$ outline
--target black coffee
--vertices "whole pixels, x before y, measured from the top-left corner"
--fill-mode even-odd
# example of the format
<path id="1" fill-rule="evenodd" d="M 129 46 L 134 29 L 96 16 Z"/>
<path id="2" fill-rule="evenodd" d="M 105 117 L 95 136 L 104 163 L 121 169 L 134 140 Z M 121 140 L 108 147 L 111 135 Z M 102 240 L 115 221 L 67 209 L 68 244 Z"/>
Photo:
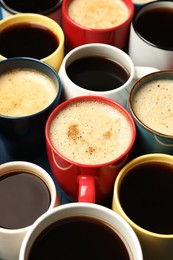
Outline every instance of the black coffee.
<path id="1" fill-rule="evenodd" d="M 77 60 L 70 64 L 66 69 L 67 74 L 70 79 L 77 85 L 83 88 L 95 91 L 106 91 L 115 89 L 121 86 L 128 80 L 129 76 L 129 72 L 123 67 L 118 63 L 109 59 L 103 57 L 97 56 L 90 56 L 88 57 L 84 57 Z"/>
<path id="2" fill-rule="evenodd" d="M 172 27 L 173 21 L 173 8 L 171 8 L 155 7 L 154 9 L 148 10 L 144 12 L 137 18 L 136 23 L 136 29 L 139 34 L 145 39 L 151 43 L 161 48 L 168 49 L 173 49 L 173 36 L 172 38 L 173 32 L 173 25 Z"/>
<path id="3" fill-rule="evenodd" d="M 110 259 L 129 260 L 130 258 L 127 250 L 124 244 L 120 238 L 110 227 L 106 226 L 101 222 L 97 220 L 92 219 L 88 217 L 71 217 L 66 219 L 61 220 L 44 230 L 34 243 L 28 258 L 28 260 L 32 260 L 39 259 L 43 260 L 54 259 L 60 259 L 67 260 L 72 259 L 79 260 L 100 259 L 98 260 L 106 259 Z"/>
<path id="4" fill-rule="evenodd" d="M 4 3 L 9 7 L 15 11 L 23 13 L 29 12 L 27 13 L 40 13 L 48 10 L 54 7 L 60 0 L 27 0 L 23 1 L 19 0 L 4 0 Z"/>
<path id="5" fill-rule="evenodd" d="M 30 225 L 42 214 L 47 211 L 50 204 L 50 194 L 47 185 L 39 178 L 35 175 L 23 172 L 13 172 L 15 173 L 10 173 L 0 177 L 0 227 L 11 229 L 15 229 L 25 227 Z"/>
<path id="6" fill-rule="evenodd" d="M 23 23 L 23 24 L 11 26 L 5 29 L 0 31 L 0 54 L 7 58 L 15 57 L 19 56 L 32 57 L 30 58 L 42 59 L 48 56 L 54 52 L 57 48 L 59 44 L 58 40 L 54 34 L 46 27 L 43 27 L 43 26 L 30 23 Z"/>
<path id="7" fill-rule="evenodd" d="M 157 162 L 152 163 L 148 161 L 147 163 L 137 166 L 128 173 L 122 182 L 119 193 L 120 198 L 120 202 L 124 210 L 129 217 L 137 224 L 147 230 L 158 233 L 163 234 L 173 234 L 173 164 L 165 164 Z"/>

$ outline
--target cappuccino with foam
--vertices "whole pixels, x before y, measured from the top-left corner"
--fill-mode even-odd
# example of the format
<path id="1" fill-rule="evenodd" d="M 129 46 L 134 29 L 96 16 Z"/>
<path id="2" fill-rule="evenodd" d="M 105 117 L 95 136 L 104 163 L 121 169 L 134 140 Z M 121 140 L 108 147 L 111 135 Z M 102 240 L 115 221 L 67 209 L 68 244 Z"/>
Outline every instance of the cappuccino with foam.
<path id="1" fill-rule="evenodd" d="M 92 28 L 95 29 L 100 29 L 111 28 L 121 24 L 126 21 L 129 15 L 128 7 L 126 5 L 123 1 L 119 0 L 73 0 L 69 5 L 68 9 L 68 13 L 71 19 L 72 19 L 77 23 L 86 27 Z"/>
<path id="2" fill-rule="evenodd" d="M 45 108 L 53 101 L 57 94 L 57 90 L 52 80 L 46 75 L 42 73 L 35 70 L 26 68 L 22 69 L 15 69 L 0 75 L 0 113 L 1 115 L 17 117 L 30 115 L 38 112 Z"/>
<path id="3" fill-rule="evenodd" d="M 83 164 L 92 165 L 106 163 L 114 160 L 126 152 L 132 139 L 132 128 L 128 118 L 121 110 L 111 105 L 98 101 L 92 100 L 78 101 L 69 105 L 58 113 L 51 123 L 49 131 L 50 135 L 50 139 L 54 147 L 65 157 L 75 162 Z"/>

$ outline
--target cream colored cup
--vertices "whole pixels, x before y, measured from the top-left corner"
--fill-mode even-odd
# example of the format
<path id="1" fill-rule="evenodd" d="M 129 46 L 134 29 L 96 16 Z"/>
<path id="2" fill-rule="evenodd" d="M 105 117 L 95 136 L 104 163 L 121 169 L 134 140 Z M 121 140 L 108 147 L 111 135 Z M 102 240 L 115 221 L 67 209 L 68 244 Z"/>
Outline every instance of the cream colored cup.
<path id="1" fill-rule="evenodd" d="M 25 23 L 31 23 L 40 25 L 44 26 L 50 30 L 51 30 L 53 34 L 57 37 L 59 44 L 57 48 L 53 53 L 46 57 L 42 59 L 41 60 L 47 63 L 53 67 L 56 71 L 58 71 L 64 57 L 64 34 L 59 24 L 57 23 L 52 19 L 43 15 L 32 13 L 26 13 L 22 14 L 17 14 L 6 18 L 1 20 L 0 23 L 0 32 L 5 29 L 13 25 L 13 26 L 18 24 L 19 25 Z M 0 52 L 0 60 L 3 60 L 7 58 L 3 56 L 2 56 Z M 43 44 L 44 46 L 44 41 Z"/>
<path id="2" fill-rule="evenodd" d="M 166 194 L 168 202 L 169 200 L 168 196 L 172 198 L 168 192 L 168 191 L 173 189 L 173 184 L 171 181 L 173 177 L 173 156 L 164 154 L 155 153 L 141 156 L 134 159 L 124 166 L 119 173 L 115 181 L 113 198 L 112 209 L 126 220 L 134 230 L 138 237 L 143 251 L 144 259 L 149 260 L 173 260 L 173 231 L 169 232 L 172 225 L 172 213 L 173 215 L 172 207 L 172 203 L 170 203 L 170 208 L 164 197 L 162 196 Z M 142 185 L 137 184 L 137 180 L 140 174 L 142 175 L 142 168 L 138 168 L 137 175 L 136 174 L 128 187 L 127 182 L 127 177 L 130 176 L 130 171 L 144 164 L 151 165 L 150 163 L 158 163 L 157 170 L 155 174 L 157 177 L 152 180 L 151 177 L 154 171 L 144 170 L 143 176 L 148 173 L 148 178 L 146 182 L 145 191 L 140 194 Z M 168 170 L 162 171 L 162 177 L 159 173 L 159 168 L 162 168 L 164 164 L 170 167 L 169 173 L 170 179 L 168 182 L 164 177 Z M 156 190 L 151 197 L 150 195 L 146 203 L 145 197 L 151 190 Z M 144 227 L 144 223 L 148 225 L 148 223 L 155 223 L 149 228 Z M 163 194 L 163 183 L 169 183 L 168 187 L 164 188 L 165 192 Z M 143 226 L 139 224 L 139 215 L 143 222 Z M 133 199 L 130 204 L 129 196 L 130 198 L 133 191 Z M 162 178 L 161 184 L 157 181 Z M 161 230 L 159 232 L 153 231 L 157 229 Z M 167 230 L 163 232 L 163 231 L 167 225 Z M 147 209 L 150 204 L 150 211 Z M 141 183 L 145 183 L 143 178 Z M 127 205 L 131 205 L 128 209 Z M 158 210 L 156 215 L 156 208 Z M 124 179 L 126 182 L 126 187 L 125 184 Z M 157 221 L 160 216 L 161 218 Z M 122 195 L 126 193 L 126 195 Z M 153 220 L 151 220 L 153 216 Z"/>

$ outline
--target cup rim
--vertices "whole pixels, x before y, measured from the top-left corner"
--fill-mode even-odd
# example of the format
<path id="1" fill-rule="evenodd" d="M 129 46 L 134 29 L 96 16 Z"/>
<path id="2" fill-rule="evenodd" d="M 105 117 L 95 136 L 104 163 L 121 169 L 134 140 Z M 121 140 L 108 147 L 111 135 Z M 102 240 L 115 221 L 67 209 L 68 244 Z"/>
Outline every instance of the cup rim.
<path id="1" fill-rule="evenodd" d="M 150 161 L 151 162 L 165 162 L 169 163 L 170 159 L 173 161 L 173 159 L 172 155 L 160 153 L 153 153 L 149 154 L 141 155 L 133 159 L 124 166 L 123 167 L 119 172 L 114 184 L 113 200 L 113 204 L 115 202 L 119 212 L 120 212 L 125 220 L 136 230 L 150 236 L 158 238 L 173 238 L 173 234 L 162 234 L 155 232 L 150 231 L 140 226 L 133 221 L 125 212 L 122 207 L 120 203 L 119 196 L 119 187 L 121 184 L 122 180 L 127 173 L 128 175 L 128 170 L 132 168 L 134 165 L 135 167 L 137 166 L 145 163 Z M 145 162 L 142 160 L 145 159 Z"/>
<path id="2" fill-rule="evenodd" d="M 154 1 L 156 0 L 149 2 L 145 4 L 141 5 L 140 6 L 134 14 L 131 25 L 132 25 L 133 29 L 138 37 L 144 42 L 152 47 L 165 51 L 172 51 L 173 49 L 173 47 L 158 46 L 158 45 L 149 41 L 142 36 L 138 31 L 136 27 L 136 23 L 138 18 L 140 15 L 141 14 L 148 10 L 149 10 L 159 7 L 163 7 L 161 6 L 167 4 L 171 4 L 170 5 L 166 7 L 169 7 L 173 9 L 173 2 L 170 0 L 161 0 Z M 149 8 L 152 7 L 151 9 Z"/>
<path id="3" fill-rule="evenodd" d="M 41 215 L 41 216 L 55 207 L 55 205 L 59 203 L 58 201 L 59 199 L 57 194 L 56 187 L 53 180 L 46 170 L 44 169 L 40 166 L 34 163 L 26 161 L 9 161 L 11 162 L 6 162 L 0 165 L 0 172 L 3 171 L 2 176 L 5 171 L 5 174 L 9 172 L 10 169 L 14 169 L 15 166 L 16 171 L 17 173 L 17 169 L 21 169 L 23 170 L 27 169 L 27 172 L 32 172 L 34 175 L 39 177 L 45 183 L 49 190 L 50 196 L 50 203 L 48 208 L 46 212 Z M 29 227 L 33 226 L 35 222 L 32 223 L 32 224 L 28 226 L 15 229 L 9 229 L 1 227 L 0 228 L 0 232 L 7 234 L 14 234 L 18 233 L 19 234 L 27 231 Z M 9 170 L 4 170 L 7 169 Z M 37 173 L 34 172 L 36 171 Z M 51 187 L 51 192 L 50 190 Z M 39 171 L 39 175 L 38 173 Z M 1 177 L 1 173 L 0 175 Z"/>
<path id="4" fill-rule="evenodd" d="M 52 102 L 47 106 L 40 111 L 36 112 L 36 113 L 24 116 L 12 116 L 4 115 L 0 113 L 0 117 L 5 119 L 16 120 L 20 120 L 35 117 L 40 115 L 50 108 L 56 100 L 60 97 L 62 90 L 62 86 L 60 78 L 58 74 L 52 66 L 51 66 L 47 63 L 37 59 L 28 57 L 12 57 L 14 58 L 10 58 L 0 61 L 0 67 L 1 65 L 1 64 L 6 63 L 18 61 L 26 61 L 32 63 L 36 63 L 40 65 L 53 73 L 53 74 L 56 78 L 58 82 L 57 93 Z M 21 66 L 22 69 L 23 68 L 28 68 L 28 66 Z M 18 66 L 14 69 L 20 68 L 20 66 Z M 35 70 L 40 72 L 40 70 L 35 69 Z"/>
<path id="5" fill-rule="evenodd" d="M 38 14 L 47 15 L 55 11 L 61 6 L 63 0 L 59 0 L 55 5 L 51 7 L 47 10 L 39 11 Z M 21 12 L 15 9 L 14 9 L 6 4 L 4 0 L 0 0 L 0 3 L 3 8 L 7 11 L 12 14 L 17 14 L 28 13 L 28 11 L 26 12 Z"/>
<path id="6" fill-rule="evenodd" d="M 134 6 L 132 2 L 132 1 L 123 0 L 128 8 L 129 12 L 129 14 L 126 20 L 120 24 L 117 25 L 112 27 L 106 28 L 96 29 L 98 28 L 92 28 L 84 26 L 79 23 L 75 22 L 72 18 L 69 17 L 67 10 L 69 5 L 72 0 L 63 0 L 62 7 L 62 19 L 66 18 L 65 19 L 69 22 L 67 23 L 71 23 L 74 27 L 78 27 L 81 30 L 89 31 L 95 33 L 104 32 L 108 32 L 119 28 L 120 27 L 121 27 L 132 20 L 134 13 Z M 64 15 L 64 18 L 63 17 Z"/>
<path id="7" fill-rule="evenodd" d="M 45 133 L 46 141 L 52 151 L 64 160 L 69 162 L 71 164 L 80 167 L 96 168 L 105 166 L 116 163 L 129 153 L 133 146 L 136 136 L 136 127 L 133 119 L 128 111 L 120 104 L 112 99 L 106 97 L 100 96 L 88 95 L 90 96 L 79 96 L 71 98 L 61 103 L 52 111 L 47 120 L 45 128 Z M 92 101 L 95 100 L 101 102 L 106 103 L 113 106 L 117 108 L 127 117 L 129 122 L 131 126 L 132 134 L 131 141 L 130 141 L 128 146 L 124 152 L 120 155 L 114 159 L 110 161 L 105 163 L 93 164 L 89 164 L 89 165 L 81 163 L 76 162 L 69 159 L 60 153 L 53 145 L 50 139 L 49 134 L 49 130 L 51 123 L 52 120 L 58 113 L 60 111 L 65 107 L 66 107 L 72 103 L 80 101 L 86 101 L 84 100 L 88 100 Z"/>
<path id="8" fill-rule="evenodd" d="M 135 92 L 142 83 L 143 81 L 144 83 L 146 79 L 150 79 L 151 77 L 151 83 L 153 80 L 153 76 L 163 74 L 172 74 L 173 76 L 173 71 L 157 71 L 146 75 L 136 81 L 134 85 L 132 87 L 129 93 L 128 100 L 128 105 L 130 112 L 137 123 L 141 126 L 146 130 L 151 133 L 157 136 L 159 136 L 165 138 L 173 139 L 173 135 L 169 135 L 167 134 L 161 133 L 151 128 L 146 125 L 139 119 L 134 111 L 132 103 L 133 103 L 133 96 Z"/>
<path id="9" fill-rule="evenodd" d="M 136 251 L 136 255 L 138 255 L 138 259 L 142 260 L 143 259 L 143 255 L 140 243 L 138 238 L 134 231 L 128 223 L 118 214 L 110 209 L 98 204 L 96 204 L 85 202 L 74 202 L 72 203 L 64 204 L 52 209 L 48 212 L 41 216 L 37 219 L 32 227 L 27 233 L 23 240 L 21 247 L 19 256 L 19 260 L 23 260 L 23 258 L 25 255 L 25 249 L 27 248 L 27 244 L 32 238 L 32 234 L 34 229 L 40 229 L 38 233 L 42 232 L 40 225 L 45 222 L 46 224 L 46 220 L 54 215 L 59 213 L 59 218 L 57 218 L 57 221 L 62 218 L 63 218 L 63 213 L 64 211 L 67 216 L 67 212 L 71 209 L 74 211 L 71 216 L 78 216 L 83 215 L 83 209 L 87 210 L 89 212 L 89 210 L 99 211 L 104 216 L 105 210 L 107 215 L 105 219 L 109 216 L 112 218 L 116 219 L 117 226 L 118 225 L 123 225 L 123 229 L 127 230 L 128 234 L 127 236 L 123 235 L 121 236 L 125 237 L 126 243 L 129 239 L 128 237 L 130 234 L 132 240 L 135 245 L 137 249 Z M 93 217 L 93 213 L 90 213 L 84 216 Z M 33 241 L 29 247 L 30 248 L 35 240 L 35 237 Z M 97 212 L 94 216 L 95 218 L 97 214 Z M 129 247 L 129 243 L 128 241 L 128 245 Z M 108 222 L 107 220 L 104 221 Z M 51 222 L 52 224 L 52 219 Z"/>

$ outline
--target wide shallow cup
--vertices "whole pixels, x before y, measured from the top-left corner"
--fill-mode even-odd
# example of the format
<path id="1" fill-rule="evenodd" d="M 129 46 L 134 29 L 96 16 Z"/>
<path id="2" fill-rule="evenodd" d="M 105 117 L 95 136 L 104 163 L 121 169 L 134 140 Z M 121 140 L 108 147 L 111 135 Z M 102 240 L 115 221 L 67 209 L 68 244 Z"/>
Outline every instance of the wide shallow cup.
<path id="1" fill-rule="evenodd" d="M 96 43 L 92 43 L 90 44 L 86 44 L 75 48 L 66 54 L 64 58 L 59 71 L 59 75 L 63 86 L 62 93 L 62 99 L 65 100 L 73 97 L 85 95 L 93 95 L 104 96 L 112 99 L 124 106 L 126 106 L 129 92 L 134 83 L 140 78 L 145 75 L 158 70 L 150 67 L 135 67 L 130 57 L 122 50 L 116 47 L 112 46 L 108 44 Z M 93 63 L 92 57 L 98 59 L 97 63 Z M 70 73 L 72 75 L 69 75 L 68 68 L 73 68 Z M 86 60 L 82 63 L 76 63 L 83 59 Z"/>
<path id="2" fill-rule="evenodd" d="M 84 26 L 76 22 L 69 16 L 68 11 L 69 6 L 73 0 L 64 0 L 62 4 L 62 24 L 64 33 L 66 37 L 66 46 L 68 50 L 70 50 L 78 46 L 89 43 L 104 43 L 112 45 L 124 50 L 127 46 L 128 41 L 130 24 L 134 13 L 134 7 L 133 3 L 129 0 L 122 0 L 123 4 L 127 7 L 128 16 L 124 21 L 119 24 L 115 26 L 109 25 L 109 28 L 92 28 Z M 109 6 L 109 8 L 107 7 L 108 3 L 107 1 L 100 1 L 96 3 L 92 0 L 92 4 L 89 0 L 89 4 L 94 11 L 90 14 L 86 13 L 86 17 L 94 16 L 94 14 L 97 18 L 97 12 L 99 8 L 100 8 L 99 4 L 104 5 L 105 3 L 105 9 L 101 11 L 107 10 L 105 16 L 109 20 L 110 15 L 109 12 L 111 12 L 113 16 L 113 20 L 116 20 L 117 12 L 115 9 L 114 14 L 112 11 L 113 7 Z M 84 13 L 86 9 L 85 7 L 79 11 Z M 79 4 L 81 3 L 76 3 Z"/>
<path id="3" fill-rule="evenodd" d="M 173 110 L 173 71 L 160 71 L 158 72 L 151 73 L 143 77 L 135 83 L 130 92 L 128 100 L 128 107 L 131 114 L 136 124 L 137 130 L 137 134 L 136 138 L 135 149 L 136 155 L 151 153 L 164 153 L 173 155 L 173 126 L 172 122 Z"/>
<path id="4" fill-rule="evenodd" d="M 171 34 L 172 36 L 173 30 L 170 25 L 173 21 L 173 1 L 154 1 L 144 5 L 136 11 L 134 16 L 130 27 L 129 44 L 129 48 L 128 52 L 136 67 L 137 66 L 146 66 L 158 68 L 160 70 L 173 70 L 173 65 L 172 61 L 173 57 L 173 44 Z"/>
<path id="5" fill-rule="evenodd" d="M 64 34 L 59 24 L 50 18 L 40 14 L 32 13 L 25 13 L 21 14 L 17 14 L 6 18 L 0 21 L 0 35 L 1 39 L 0 46 L 0 61 L 8 58 L 23 56 L 28 57 L 35 58 L 47 63 L 53 67 L 57 71 L 58 71 L 64 57 Z M 8 34 L 6 33 L 8 29 Z"/>
<path id="6" fill-rule="evenodd" d="M 49 65 L 41 61 L 30 58 L 18 57 L 20 58 L 11 58 L 0 62 L 0 77 L 14 70 L 23 71 L 27 70 L 27 74 L 23 77 L 23 81 L 19 80 L 21 86 L 15 85 L 13 78 L 13 73 L 11 73 L 11 79 L 13 83 L 11 85 L 12 90 L 7 93 L 6 87 L 8 91 L 10 83 L 5 86 L 3 84 L 3 79 L 0 87 L 4 93 L 4 94 L 0 96 L 0 102 L 2 106 L 0 109 L 0 135 L 7 151 L 13 159 L 17 159 L 18 160 L 31 158 L 37 156 L 45 151 L 45 145 L 44 130 L 47 118 L 53 109 L 59 104 L 62 90 L 60 79 L 56 71 Z M 43 98 L 45 100 L 45 92 L 48 98 L 49 90 L 51 95 L 52 91 L 55 92 L 51 102 L 39 111 L 31 113 L 35 107 L 39 105 L 40 93 L 42 89 L 33 96 L 32 91 L 30 94 L 30 89 L 35 90 L 35 84 L 42 88 L 44 85 Z M 21 111 L 21 115 L 14 114 L 11 106 L 20 108 L 21 103 L 23 108 L 28 108 L 28 114 L 22 115 L 22 108 Z M 12 114 L 8 115 L 1 109 L 6 106 L 12 111 Z M 38 72 L 38 76 L 32 79 L 33 71 L 35 72 L 35 77 Z M 32 96 L 35 101 L 30 100 Z M 19 95 L 16 96 L 17 90 Z M 22 93 L 26 98 L 22 97 Z M 42 77 L 39 76 L 41 72 Z M 28 75 L 31 75 L 30 79 Z M 18 97 L 21 97 L 20 101 Z M 33 102 L 36 102 L 34 106 Z"/>
<path id="7" fill-rule="evenodd" d="M 173 189 L 173 156 L 169 155 L 156 153 L 157 154 L 149 154 L 137 157 L 124 166 L 119 173 L 115 182 L 112 206 L 112 209 L 127 221 L 132 227 L 139 239 L 142 248 L 144 259 L 156 259 L 161 260 L 165 259 L 169 260 L 173 259 L 173 249 L 172 245 L 173 241 L 173 227 L 172 223 L 173 213 L 172 207 L 173 199 L 172 193 Z"/>
<path id="8" fill-rule="evenodd" d="M 55 177 L 61 187 L 64 191 L 71 199 L 86 202 L 97 202 L 105 199 L 112 194 L 115 179 L 119 171 L 122 167 L 130 158 L 136 135 L 136 131 L 134 122 L 127 110 L 115 101 L 104 97 L 94 96 L 79 96 L 81 97 L 72 98 L 62 103 L 53 110 L 47 121 L 45 130 L 47 151 L 50 166 Z"/>
<path id="9" fill-rule="evenodd" d="M 63 0 L 41 0 L 33 1 L 7 0 L 0 0 L 1 10 L 2 15 L 2 19 L 15 14 L 24 13 L 36 13 L 40 14 L 45 15 L 54 20 L 58 23 L 61 24 L 61 5 Z"/>
<path id="10" fill-rule="evenodd" d="M 1 213 L 0 220 L 0 259 L 5 260 L 19 260 L 19 255 L 20 248 L 24 237 L 33 224 L 40 215 L 59 205 L 60 203 L 59 199 L 54 182 L 48 173 L 44 169 L 37 165 L 32 163 L 21 161 L 14 161 L 10 162 L 4 163 L 0 165 L 0 179 L 1 195 L 6 193 L 5 198 L 1 196 L 0 201 L 0 209 Z M 22 181 L 20 177 L 20 182 L 23 186 L 17 186 L 21 184 L 12 185 L 14 184 L 13 179 L 16 174 L 23 176 L 23 173 L 27 173 L 28 177 Z M 11 213 L 11 215 L 6 216 L 7 222 L 11 225 L 8 227 L 3 227 L 2 224 L 5 220 L 5 212 Z M 21 218 L 22 222 L 28 223 L 28 225 L 20 224 L 24 226 L 16 226 L 12 227 L 13 223 L 17 222 Z M 37 181 L 32 179 L 33 177 L 39 179 L 42 185 L 37 185 Z M 49 200 L 49 204 L 45 204 L 45 198 Z M 37 209 L 31 205 L 37 203 Z M 5 178 L 10 181 L 6 184 Z M 22 201 L 24 197 L 26 201 Z M 11 197 L 10 199 L 9 193 Z"/>
<path id="11" fill-rule="evenodd" d="M 25 237 L 20 252 L 19 260 L 38 259 L 51 259 L 58 258 L 67 260 L 70 257 L 77 259 L 88 259 L 94 257 L 94 259 L 106 259 L 103 257 L 107 257 L 110 259 L 116 259 L 115 255 L 116 255 L 115 251 L 117 250 L 122 260 L 129 259 L 138 260 L 142 260 L 143 258 L 140 244 L 133 230 L 118 214 L 107 208 L 96 204 L 86 203 L 70 203 L 58 207 L 45 214 L 38 219 Z M 47 229 L 51 232 L 55 231 L 55 235 L 51 240 L 49 239 L 41 246 L 40 235 L 45 233 Z M 31 252 L 33 252 L 34 245 L 37 240 L 41 248 L 35 251 L 40 253 L 34 258 L 30 257 Z M 124 246 L 127 254 L 123 254 L 119 247 L 123 241 Z M 111 238 L 109 232 L 105 235 L 99 235 L 110 229 L 113 236 Z M 112 240 L 115 235 L 119 241 L 119 245 Z M 63 226 L 68 228 L 64 231 Z M 93 233 L 93 229 L 98 231 Z M 101 228 L 99 231 L 99 225 Z M 63 250 L 65 246 L 66 250 Z"/>

